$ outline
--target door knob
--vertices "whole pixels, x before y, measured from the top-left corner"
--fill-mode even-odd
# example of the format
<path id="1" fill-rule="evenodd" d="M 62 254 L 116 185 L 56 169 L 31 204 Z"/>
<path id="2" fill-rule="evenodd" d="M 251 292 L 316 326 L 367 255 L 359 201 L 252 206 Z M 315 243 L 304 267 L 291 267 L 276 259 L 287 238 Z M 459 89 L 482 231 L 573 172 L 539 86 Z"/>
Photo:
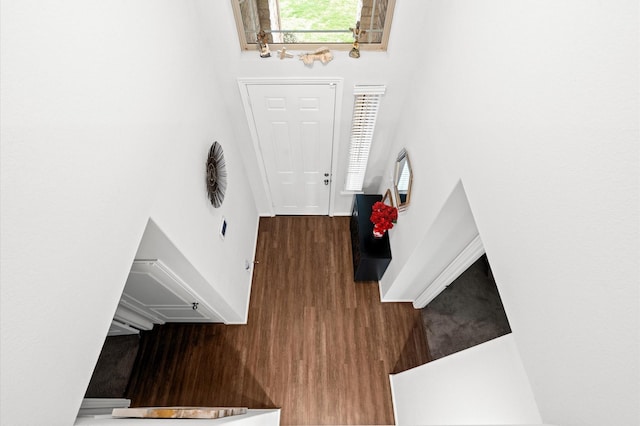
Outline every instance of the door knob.
<path id="1" fill-rule="evenodd" d="M 193 302 L 192 304 L 192 308 L 193 310 L 197 310 L 198 308 L 198 302 Z"/>
<path id="2" fill-rule="evenodd" d="M 329 179 L 325 179 L 324 182 L 325 185 L 329 185 Z"/>

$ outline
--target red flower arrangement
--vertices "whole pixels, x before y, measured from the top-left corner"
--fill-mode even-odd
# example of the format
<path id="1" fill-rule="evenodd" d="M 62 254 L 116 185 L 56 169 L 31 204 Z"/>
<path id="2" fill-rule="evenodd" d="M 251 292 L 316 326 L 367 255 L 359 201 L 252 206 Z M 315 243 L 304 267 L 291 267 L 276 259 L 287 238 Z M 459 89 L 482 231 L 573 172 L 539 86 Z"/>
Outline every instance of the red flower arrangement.
<path id="1" fill-rule="evenodd" d="M 372 213 L 370 217 L 371 222 L 374 224 L 373 233 L 375 237 L 382 237 L 386 231 L 392 228 L 397 221 L 398 215 L 398 211 L 396 207 L 385 204 L 379 201 L 372 205 Z"/>

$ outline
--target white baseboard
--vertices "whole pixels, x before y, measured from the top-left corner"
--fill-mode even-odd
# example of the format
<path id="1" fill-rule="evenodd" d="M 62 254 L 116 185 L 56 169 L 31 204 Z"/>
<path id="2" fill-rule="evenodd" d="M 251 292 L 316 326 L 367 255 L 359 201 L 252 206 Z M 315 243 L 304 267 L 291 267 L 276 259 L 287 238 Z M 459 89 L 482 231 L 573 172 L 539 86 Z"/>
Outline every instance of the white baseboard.
<path id="1" fill-rule="evenodd" d="M 449 265 L 436 277 L 416 299 L 413 303 L 416 309 L 420 309 L 424 307 L 449 285 L 485 253 L 483 245 L 479 235 L 477 235 Z"/>

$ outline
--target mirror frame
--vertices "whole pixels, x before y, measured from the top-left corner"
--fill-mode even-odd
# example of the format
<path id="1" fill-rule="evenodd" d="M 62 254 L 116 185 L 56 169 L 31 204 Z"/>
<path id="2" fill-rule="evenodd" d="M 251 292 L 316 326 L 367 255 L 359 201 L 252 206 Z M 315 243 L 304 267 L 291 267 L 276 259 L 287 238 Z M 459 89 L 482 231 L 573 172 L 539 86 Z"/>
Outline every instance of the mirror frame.
<path id="1" fill-rule="evenodd" d="M 399 211 L 403 211 L 407 209 L 409 205 L 411 196 L 411 192 L 413 176 L 411 164 L 407 151 L 403 148 L 398 155 L 395 166 L 394 179 L 394 188 L 396 200 L 397 207 Z M 398 187 L 399 180 L 401 171 L 400 168 L 403 161 L 406 161 L 406 167 L 408 167 L 409 175 L 408 185 L 405 202 L 401 202 L 400 193 Z"/>
<path id="2" fill-rule="evenodd" d="M 387 189 L 381 201 L 385 204 L 388 205 L 392 206 L 390 207 L 395 207 L 394 200 L 390 189 Z"/>

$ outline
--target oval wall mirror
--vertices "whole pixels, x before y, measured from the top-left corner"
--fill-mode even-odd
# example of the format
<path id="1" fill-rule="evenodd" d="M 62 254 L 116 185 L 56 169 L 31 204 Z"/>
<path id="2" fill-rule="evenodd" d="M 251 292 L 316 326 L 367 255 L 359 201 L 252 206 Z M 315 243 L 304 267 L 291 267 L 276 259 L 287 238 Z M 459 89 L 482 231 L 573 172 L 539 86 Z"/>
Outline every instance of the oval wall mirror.
<path id="1" fill-rule="evenodd" d="M 412 181 L 412 169 L 408 154 L 406 150 L 402 149 L 397 157 L 394 178 L 394 187 L 397 207 L 400 212 L 407 209 L 410 201 Z"/>

